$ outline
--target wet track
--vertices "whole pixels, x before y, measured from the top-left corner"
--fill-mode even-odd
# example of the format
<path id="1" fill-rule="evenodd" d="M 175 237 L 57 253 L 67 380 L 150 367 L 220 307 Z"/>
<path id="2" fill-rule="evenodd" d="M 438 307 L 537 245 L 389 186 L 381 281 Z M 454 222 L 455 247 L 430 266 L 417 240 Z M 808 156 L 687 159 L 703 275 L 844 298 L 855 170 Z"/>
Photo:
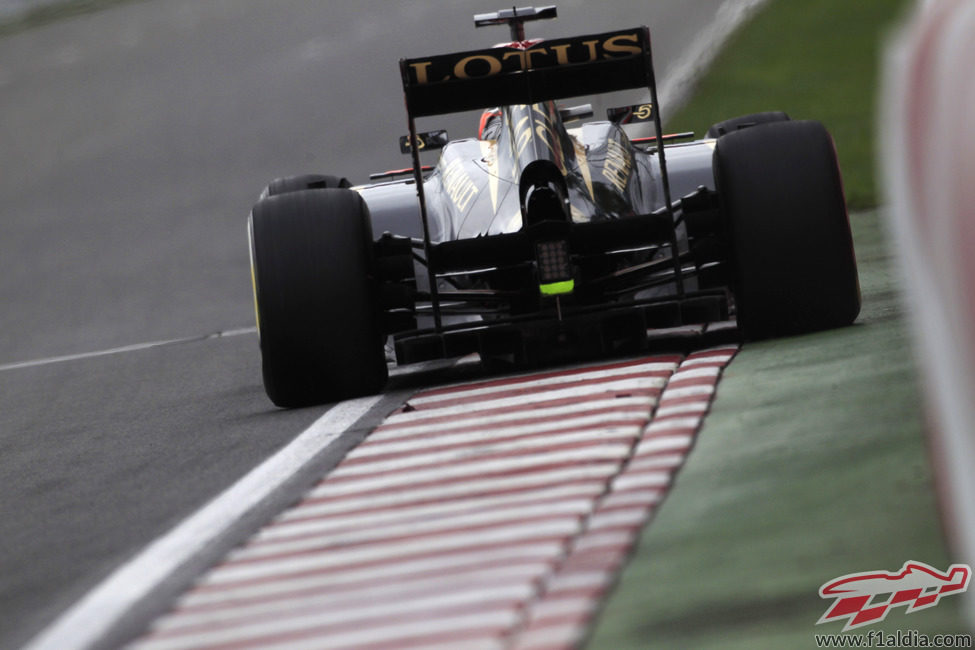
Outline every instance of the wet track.
<path id="1" fill-rule="evenodd" d="M 504 40 L 504 31 L 473 32 L 470 15 L 496 7 L 468 1 L 437 8 L 422 2 L 315 3 L 306 1 L 146 0 L 0 39 L 0 155 L 4 156 L 0 187 L 0 469 L 4 487 L 0 511 L 0 648 L 20 645 L 121 563 L 289 441 L 327 409 L 277 411 L 262 393 L 248 277 L 244 216 L 262 185 L 273 176 L 312 171 L 343 174 L 362 182 L 370 172 L 405 165 L 395 141 L 405 128 L 396 59 Z M 560 2 L 561 19 L 538 26 L 537 35 L 551 36 L 650 24 L 659 74 L 664 75 L 693 35 L 714 17 L 716 0 L 678 3 L 617 2 L 610 8 L 577 2 Z M 59 358 L 158 340 L 168 344 L 81 358 Z M 475 124 L 446 124 L 456 138 Z"/>

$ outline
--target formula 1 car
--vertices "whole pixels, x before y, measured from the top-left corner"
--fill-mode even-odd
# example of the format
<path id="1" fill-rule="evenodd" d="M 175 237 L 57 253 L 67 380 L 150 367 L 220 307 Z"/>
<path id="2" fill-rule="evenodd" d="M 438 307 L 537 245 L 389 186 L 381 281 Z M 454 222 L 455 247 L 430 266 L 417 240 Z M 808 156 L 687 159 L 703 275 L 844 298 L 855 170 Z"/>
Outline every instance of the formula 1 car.
<path id="1" fill-rule="evenodd" d="M 557 15 L 552 7 L 511 9 L 475 16 L 475 26 L 508 25 L 512 41 L 492 48 L 400 61 L 409 132 L 400 145 L 412 158 L 411 176 L 354 187 L 340 176 L 308 175 L 276 179 L 262 193 L 249 218 L 249 240 L 265 389 L 274 403 L 288 408 L 379 392 L 387 380 L 387 340 L 399 364 L 478 353 L 483 358 L 535 365 L 572 355 L 610 355 L 645 350 L 656 329 L 736 319 L 740 337 L 749 341 L 852 324 L 860 309 L 860 294 L 849 223 L 832 138 L 818 121 L 793 121 L 780 111 L 750 115 L 713 125 L 704 140 L 679 142 L 694 134 L 663 135 L 647 27 L 553 40 L 525 40 L 524 23 Z M 648 89 L 649 103 L 609 110 L 608 120 L 580 122 L 592 116 L 591 106 L 561 106 L 555 101 L 627 89 Z M 480 137 L 450 141 L 442 131 L 417 133 L 416 118 L 482 109 Z M 655 135 L 631 140 L 626 127 L 643 121 Z M 422 166 L 420 150 L 442 149 L 436 166 Z"/>

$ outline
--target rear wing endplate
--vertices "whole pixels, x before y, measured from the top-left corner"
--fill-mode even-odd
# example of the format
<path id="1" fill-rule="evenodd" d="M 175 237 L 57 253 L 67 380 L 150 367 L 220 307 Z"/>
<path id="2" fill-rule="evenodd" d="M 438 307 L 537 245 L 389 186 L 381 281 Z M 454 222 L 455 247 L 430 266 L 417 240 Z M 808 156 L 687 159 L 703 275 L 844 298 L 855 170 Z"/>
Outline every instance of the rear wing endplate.
<path id="1" fill-rule="evenodd" d="M 501 47 L 399 61 L 408 111 L 412 118 L 514 104 L 524 104 L 652 86 L 653 80 L 649 31 L 645 26 L 633 29 L 525 44 L 525 48 Z"/>

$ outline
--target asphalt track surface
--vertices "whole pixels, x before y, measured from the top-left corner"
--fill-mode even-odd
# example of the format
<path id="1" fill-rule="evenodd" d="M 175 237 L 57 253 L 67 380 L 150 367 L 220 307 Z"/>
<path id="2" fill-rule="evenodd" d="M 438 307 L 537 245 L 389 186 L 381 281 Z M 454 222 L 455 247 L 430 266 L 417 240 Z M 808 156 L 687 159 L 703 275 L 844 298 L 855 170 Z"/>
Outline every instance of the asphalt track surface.
<path id="1" fill-rule="evenodd" d="M 0 449 L 0 647 L 19 647 L 123 562 L 287 443 L 327 409 L 275 410 L 262 391 L 250 293 L 244 217 L 261 187 L 272 177 L 301 172 L 339 173 L 361 183 L 371 172 L 404 165 L 395 140 L 406 129 L 396 63 L 401 56 L 419 56 L 506 40 L 504 31 L 473 32 L 470 15 L 495 8 L 479 2 L 337 2 L 232 0 L 146 0 L 63 21 L 0 39 Z M 717 0 L 686 2 L 559 3 L 562 19 L 538 25 L 535 35 L 554 36 L 650 24 L 661 77 L 716 12 Z M 475 123 L 447 124 L 458 137 Z M 449 372 L 420 382 L 456 379 Z M 167 342 L 128 350 L 126 345 Z"/>

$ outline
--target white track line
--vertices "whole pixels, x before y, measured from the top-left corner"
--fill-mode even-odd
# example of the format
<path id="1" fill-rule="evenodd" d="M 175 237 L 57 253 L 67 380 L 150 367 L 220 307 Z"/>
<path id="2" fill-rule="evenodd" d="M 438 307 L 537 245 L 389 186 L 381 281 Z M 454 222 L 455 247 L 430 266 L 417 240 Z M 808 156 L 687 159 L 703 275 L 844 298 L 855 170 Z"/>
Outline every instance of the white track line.
<path id="1" fill-rule="evenodd" d="M 696 37 L 685 50 L 672 69 L 658 85 L 659 104 L 667 110 L 667 115 L 672 115 L 690 96 L 700 76 L 705 72 L 728 38 L 739 26 L 766 2 L 766 0 L 728 0 L 718 7 L 715 19 L 703 29 L 699 31 Z"/>
<path id="2" fill-rule="evenodd" d="M 256 334 L 256 327 L 249 327 L 222 331 L 206 335 L 148 342 L 129 345 L 97 351 L 50 357 L 20 362 L 0 364 L 0 372 L 12 370 L 30 368 L 66 362 L 109 356 L 138 351 L 181 344 L 191 343 L 250 334 Z"/>
<path id="3" fill-rule="evenodd" d="M 177 527 L 151 544 L 140 554 L 117 570 L 68 610 L 29 644 L 27 650 L 57 650 L 92 646 L 127 614 L 131 608 L 147 597 L 165 581 L 294 475 L 312 458 L 331 445 L 353 424 L 382 399 L 381 395 L 344 402 L 332 408 L 287 446 L 268 459 Z"/>

